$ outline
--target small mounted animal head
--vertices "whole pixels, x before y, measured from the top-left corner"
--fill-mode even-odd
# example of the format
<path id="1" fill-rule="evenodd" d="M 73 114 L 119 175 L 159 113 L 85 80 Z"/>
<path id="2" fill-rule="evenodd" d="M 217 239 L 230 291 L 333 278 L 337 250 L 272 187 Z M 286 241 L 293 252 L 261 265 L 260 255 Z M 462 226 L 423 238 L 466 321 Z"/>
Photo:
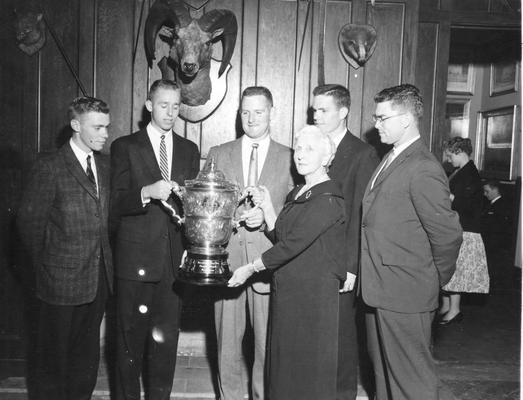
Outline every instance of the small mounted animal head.
<path id="1" fill-rule="evenodd" d="M 45 27 L 45 23 L 43 18 L 43 14 L 34 10 L 20 11 L 15 10 L 15 28 L 18 47 L 28 55 L 32 55 L 39 51 L 44 45 L 46 40 Z"/>
<path id="2" fill-rule="evenodd" d="M 345 59 L 353 68 L 358 69 L 359 67 L 364 65 L 374 52 L 376 45 L 377 33 L 374 27 L 370 25 L 358 25 L 349 23 L 342 27 L 338 36 L 338 43 L 342 54 Z"/>
<path id="3" fill-rule="evenodd" d="M 155 58 L 155 50 L 156 36 L 158 35 L 171 46 L 169 57 L 176 64 L 178 72 L 186 78 L 195 76 L 199 70 L 209 66 L 212 53 L 212 43 L 222 39 L 223 55 L 218 76 L 222 75 L 230 61 L 235 45 L 237 33 L 237 22 L 234 13 L 228 10 L 211 10 L 198 19 L 193 19 L 181 0 L 157 0 L 151 8 L 145 26 L 145 47 L 147 59 L 150 66 Z"/>

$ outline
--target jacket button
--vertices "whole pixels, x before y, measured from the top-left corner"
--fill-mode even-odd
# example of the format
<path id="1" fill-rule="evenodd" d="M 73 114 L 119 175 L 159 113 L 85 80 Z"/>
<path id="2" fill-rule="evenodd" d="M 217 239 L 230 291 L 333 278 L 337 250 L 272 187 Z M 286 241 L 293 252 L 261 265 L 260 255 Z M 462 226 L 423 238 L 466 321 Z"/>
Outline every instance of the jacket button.
<path id="1" fill-rule="evenodd" d="M 97 218 L 99 218 L 99 214 L 97 213 L 96 213 L 93 215 Z"/>

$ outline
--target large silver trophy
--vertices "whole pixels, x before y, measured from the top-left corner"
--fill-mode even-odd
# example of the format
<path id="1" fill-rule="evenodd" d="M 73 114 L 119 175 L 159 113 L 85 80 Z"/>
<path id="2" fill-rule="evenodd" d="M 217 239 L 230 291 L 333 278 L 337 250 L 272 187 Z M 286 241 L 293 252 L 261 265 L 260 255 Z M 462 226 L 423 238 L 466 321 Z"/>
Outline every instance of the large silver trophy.
<path id="1" fill-rule="evenodd" d="M 240 196 L 240 191 L 237 185 L 227 180 L 222 172 L 217 170 L 214 159 L 205 167 L 194 180 L 186 180 L 185 185 L 173 190 L 182 201 L 185 218 L 181 218 L 169 207 L 179 222 L 184 224 L 186 237 L 189 243 L 185 260 L 179 271 L 179 279 L 192 284 L 201 285 L 225 285 L 231 276 L 228 261 L 228 253 L 224 247 L 229 240 L 235 223 L 233 218 Z"/>

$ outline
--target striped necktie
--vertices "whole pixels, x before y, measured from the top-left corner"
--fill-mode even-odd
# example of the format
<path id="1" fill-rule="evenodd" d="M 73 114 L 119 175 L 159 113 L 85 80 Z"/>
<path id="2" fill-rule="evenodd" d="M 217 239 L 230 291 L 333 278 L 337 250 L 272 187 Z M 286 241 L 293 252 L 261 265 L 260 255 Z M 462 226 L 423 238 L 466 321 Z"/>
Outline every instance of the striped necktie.
<path id="1" fill-rule="evenodd" d="M 91 155 L 88 155 L 86 160 L 87 164 L 86 170 L 86 174 L 89 180 L 92 184 L 95 190 L 96 193 L 97 191 L 97 187 L 95 177 L 92 169 L 91 162 Z"/>
<path id="2" fill-rule="evenodd" d="M 165 140 L 165 135 L 161 135 L 160 150 L 160 168 L 163 180 L 170 181 L 170 175 L 168 165 L 169 165 Z"/>

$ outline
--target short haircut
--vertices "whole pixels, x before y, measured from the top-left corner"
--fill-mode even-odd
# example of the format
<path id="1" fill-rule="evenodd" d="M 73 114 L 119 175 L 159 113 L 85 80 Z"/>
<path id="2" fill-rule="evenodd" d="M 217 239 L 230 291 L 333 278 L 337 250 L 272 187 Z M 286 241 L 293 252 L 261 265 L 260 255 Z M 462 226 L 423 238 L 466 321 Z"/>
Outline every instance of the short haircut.
<path id="1" fill-rule="evenodd" d="M 472 144 L 469 138 L 455 137 L 443 143 L 443 150 L 454 154 L 458 154 L 463 152 L 470 156 L 472 153 Z"/>
<path id="2" fill-rule="evenodd" d="M 147 96 L 147 100 L 152 100 L 153 95 L 160 89 L 180 90 L 180 88 L 175 81 L 171 80 L 164 79 L 160 79 L 155 81 L 154 81 L 149 90 Z"/>
<path id="3" fill-rule="evenodd" d="M 410 84 L 403 84 L 401 85 L 395 86 L 384 89 L 374 96 L 374 102 L 379 103 L 391 101 L 393 106 L 401 107 L 405 109 L 418 119 L 423 116 L 423 100 L 418 88 Z"/>
<path id="4" fill-rule="evenodd" d="M 97 112 L 107 114 L 109 114 L 109 108 L 107 104 L 103 101 L 94 97 L 82 96 L 74 99 L 70 104 L 68 108 L 68 116 L 69 120 L 78 119 L 82 115 L 91 112 Z"/>
<path id="5" fill-rule="evenodd" d="M 350 111 L 351 102 L 351 98 L 349 90 L 343 86 L 338 84 L 327 84 L 325 85 L 317 86 L 313 91 L 313 96 L 317 96 L 322 95 L 328 96 L 332 96 L 338 109 L 345 107 Z"/>
<path id="6" fill-rule="evenodd" d="M 496 189 L 500 194 L 501 192 L 501 187 L 499 181 L 495 180 L 488 180 L 482 185 L 484 186 L 488 186 L 493 189 Z"/>
<path id="7" fill-rule="evenodd" d="M 329 162 L 328 160 L 327 166 L 329 166 L 334 158 L 336 151 L 336 147 L 334 143 L 330 137 L 326 134 L 321 131 L 317 126 L 313 125 L 307 125 L 300 130 L 296 133 L 295 142 L 296 144 L 301 135 L 305 135 L 309 134 L 311 135 L 315 135 L 320 142 L 320 144 L 324 146 L 325 151 L 329 157 Z"/>
<path id="8" fill-rule="evenodd" d="M 271 93 L 269 89 L 263 86 L 252 86 L 244 89 L 241 99 L 243 100 L 244 97 L 254 96 L 258 96 L 259 95 L 264 96 L 267 100 L 271 108 L 272 106 L 273 108 L 273 98 Z"/>

